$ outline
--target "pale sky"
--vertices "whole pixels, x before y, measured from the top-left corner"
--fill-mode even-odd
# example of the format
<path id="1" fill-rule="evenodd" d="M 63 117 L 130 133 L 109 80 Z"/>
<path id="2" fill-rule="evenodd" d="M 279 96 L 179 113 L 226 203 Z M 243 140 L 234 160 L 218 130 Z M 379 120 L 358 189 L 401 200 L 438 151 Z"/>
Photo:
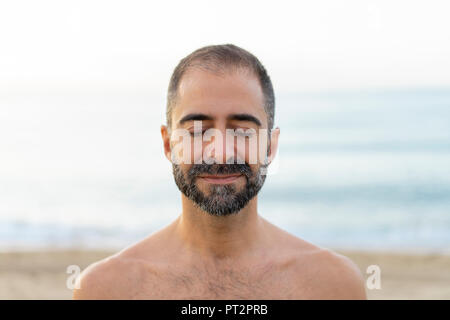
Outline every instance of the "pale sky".
<path id="1" fill-rule="evenodd" d="M 43 92 L 105 92 L 112 91 L 158 93 L 166 90 L 170 75 L 180 59 L 199 47 L 210 44 L 233 43 L 248 50 L 257 56 L 268 69 L 277 92 L 320 90 L 350 88 L 437 86 L 450 86 L 450 1 L 407 1 L 386 0 L 317 1 L 142 1 L 81 0 L 73 1 L 0 1 L 0 93 Z"/>

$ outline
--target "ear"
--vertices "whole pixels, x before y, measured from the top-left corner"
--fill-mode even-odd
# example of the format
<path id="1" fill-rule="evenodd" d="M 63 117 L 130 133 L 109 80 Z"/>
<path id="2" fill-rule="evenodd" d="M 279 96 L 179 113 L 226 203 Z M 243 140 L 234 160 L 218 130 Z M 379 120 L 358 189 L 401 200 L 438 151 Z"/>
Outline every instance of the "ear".
<path id="1" fill-rule="evenodd" d="M 161 134 L 163 142 L 164 152 L 165 155 L 168 160 L 171 161 L 171 154 L 170 139 L 170 135 L 169 130 L 166 125 L 162 125 L 161 128 Z"/>
<path id="2" fill-rule="evenodd" d="M 280 131 L 279 127 L 275 127 L 277 128 L 271 130 L 270 137 L 270 142 L 268 156 L 268 163 L 270 164 L 272 162 L 276 155 L 278 148 L 278 143 L 279 139 Z"/>

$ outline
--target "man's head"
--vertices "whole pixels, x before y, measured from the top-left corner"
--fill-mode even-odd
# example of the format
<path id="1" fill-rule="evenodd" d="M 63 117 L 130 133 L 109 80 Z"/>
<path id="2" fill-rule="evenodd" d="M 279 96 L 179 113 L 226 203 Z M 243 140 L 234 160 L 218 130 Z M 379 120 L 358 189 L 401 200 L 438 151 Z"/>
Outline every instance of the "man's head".
<path id="1" fill-rule="evenodd" d="M 247 51 L 231 44 L 202 47 L 180 61 L 172 75 L 169 86 L 167 100 L 167 126 L 161 127 L 166 157 L 172 161 L 175 181 L 181 192 L 196 205 L 209 214 L 221 216 L 239 212 L 260 191 L 265 179 L 265 169 L 275 155 L 278 141 L 279 129 L 272 130 L 274 119 L 274 95 L 271 81 L 265 69 L 256 57 Z M 180 136 L 183 136 L 183 147 L 176 148 Z M 174 159 L 180 159 L 180 150 L 184 160 L 180 163 Z M 269 143 L 253 143 L 264 141 Z"/>

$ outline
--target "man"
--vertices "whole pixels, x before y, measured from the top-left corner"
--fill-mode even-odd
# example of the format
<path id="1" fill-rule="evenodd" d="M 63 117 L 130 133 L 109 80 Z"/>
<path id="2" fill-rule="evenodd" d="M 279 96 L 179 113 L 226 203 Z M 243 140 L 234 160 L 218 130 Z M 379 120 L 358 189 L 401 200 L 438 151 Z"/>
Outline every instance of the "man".
<path id="1" fill-rule="evenodd" d="M 357 267 L 348 258 L 316 246 L 285 232 L 257 214 L 257 194 L 265 180 L 265 170 L 276 154 L 280 129 L 273 129 L 275 100 L 271 82 L 264 67 L 251 53 L 232 44 L 202 47 L 181 60 L 170 80 L 167 103 L 167 126 L 161 127 L 165 156 L 172 162 L 175 181 L 181 192 L 182 213 L 173 223 L 118 253 L 88 267 L 78 279 L 79 289 L 74 290 L 74 299 L 366 299 L 364 281 Z M 249 141 L 253 135 L 260 143 L 256 146 Z M 240 144 L 233 137 L 241 137 Z"/>

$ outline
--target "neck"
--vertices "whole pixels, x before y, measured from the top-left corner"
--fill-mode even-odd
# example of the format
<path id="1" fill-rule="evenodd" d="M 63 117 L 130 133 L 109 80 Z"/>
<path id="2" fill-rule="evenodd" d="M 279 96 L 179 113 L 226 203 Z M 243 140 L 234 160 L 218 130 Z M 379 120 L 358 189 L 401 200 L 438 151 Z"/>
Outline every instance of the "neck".
<path id="1" fill-rule="evenodd" d="M 214 216 L 203 211 L 194 205 L 192 201 L 187 198 L 182 194 L 182 204 L 183 210 L 181 215 L 176 221 L 176 232 L 182 242 L 184 247 L 189 250 L 206 258 L 228 258 L 237 257 L 249 252 L 254 252 L 264 235 L 262 218 L 257 213 L 257 197 L 254 197 L 247 205 L 247 206 L 237 213 L 225 216 Z"/>

